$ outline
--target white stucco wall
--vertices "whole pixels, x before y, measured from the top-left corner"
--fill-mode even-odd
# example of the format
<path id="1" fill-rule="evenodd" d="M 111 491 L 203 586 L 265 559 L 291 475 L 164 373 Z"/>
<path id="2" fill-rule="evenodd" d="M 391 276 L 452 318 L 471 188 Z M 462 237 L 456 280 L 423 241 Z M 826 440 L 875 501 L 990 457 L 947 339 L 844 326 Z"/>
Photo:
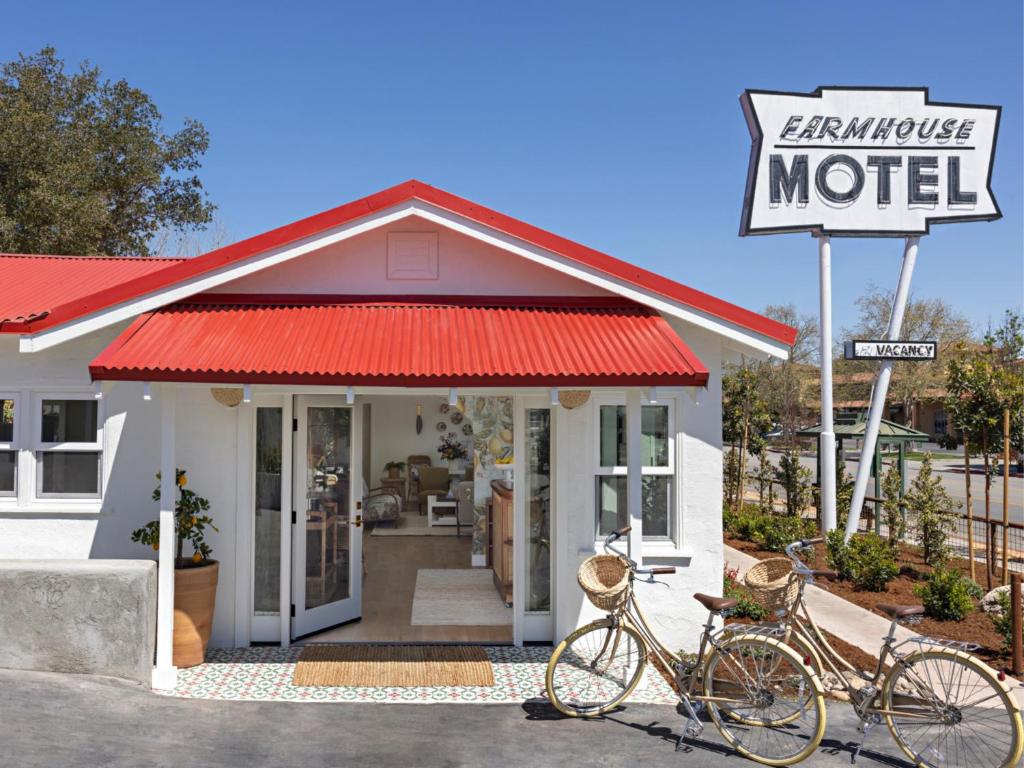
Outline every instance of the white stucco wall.
<path id="1" fill-rule="evenodd" d="M 696 403 L 687 390 L 659 390 L 659 402 L 674 396 L 676 419 L 677 504 L 680 530 L 676 547 L 645 542 L 643 563 L 677 566 L 676 575 L 658 578 L 669 585 L 638 585 L 637 590 L 641 605 L 657 634 L 673 648 L 694 650 L 707 613 L 691 596 L 698 591 L 720 596 L 722 587 L 721 465 L 721 343 L 715 335 L 672 322 L 676 329 L 711 372 L 707 389 L 699 391 Z M 596 424 L 594 397 L 585 406 L 571 411 L 559 407 L 556 412 L 556 548 L 559 557 L 556 567 L 556 641 L 576 627 L 603 615 L 586 600 L 576 581 L 576 569 L 589 555 L 602 550 L 595 538 L 595 456 Z"/>
<path id="2" fill-rule="evenodd" d="M 609 295 L 606 291 L 521 258 L 506 251 L 416 217 L 412 217 L 398 223 L 370 231 L 294 260 L 220 286 L 214 292 L 221 293 L 316 294 L 495 295 L 559 296 L 578 295 Z M 387 232 L 436 232 L 438 236 L 438 276 L 436 280 L 412 279 L 387 279 Z"/>
<path id="3" fill-rule="evenodd" d="M 16 499 L 0 498 L 0 558 L 122 558 L 155 559 L 155 551 L 130 541 L 130 531 L 157 517 L 158 507 L 151 497 L 159 464 L 160 391 L 155 387 L 153 401 L 143 401 L 141 383 L 112 383 L 107 385 L 102 403 L 104 423 L 103 500 L 82 511 L 84 504 L 66 504 L 58 500 L 46 500 L 19 507 Z M 220 572 L 215 621 L 211 643 L 230 646 L 233 638 L 234 573 L 232 569 L 236 510 L 235 439 L 237 412 L 214 403 L 207 388 L 181 389 L 177 411 L 177 453 L 179 466 L 188 469 L 191 487 L 211 500 L 212 514 L 221 532 L 209 535 L 215 556 L 228 564 Z M 16 337 L 0 336 L 0 393 L 20 395 L 23 400 L 20 415 L 26 424 L 18 427 L 28 440 L 31 395 L 40 392 L 92 392 L 87 365 L 124 327 L 118 325 L 40 353 L 18 354 Z"/>

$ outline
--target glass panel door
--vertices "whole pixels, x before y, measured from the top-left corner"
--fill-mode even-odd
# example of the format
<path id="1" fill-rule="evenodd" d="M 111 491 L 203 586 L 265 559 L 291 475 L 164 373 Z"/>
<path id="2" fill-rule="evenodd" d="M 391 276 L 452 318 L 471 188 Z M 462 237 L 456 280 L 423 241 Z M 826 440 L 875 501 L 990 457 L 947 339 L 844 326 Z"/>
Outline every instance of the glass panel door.
<path id="1" fill-rule="evenodd" d="M 358 466 L 360 454 L 352 446 L 360 446 L 358 410 L 344 405 L 343 399 L 298 397 L 295 461 L 295 507 L 293 597 L 296 609 L 292 635 L 299 636 L 361 617 L 361 472 Z"/>
<path id="2" fill-rule="evenodd" d="M 527 408 L 525 422 L 526 451 L 525 456 L 527 547 L 526 584 L 526 612 L 549 613 L 551 606 L 551 462 L 550 449 L 551 413 L 550 408 Z"/>

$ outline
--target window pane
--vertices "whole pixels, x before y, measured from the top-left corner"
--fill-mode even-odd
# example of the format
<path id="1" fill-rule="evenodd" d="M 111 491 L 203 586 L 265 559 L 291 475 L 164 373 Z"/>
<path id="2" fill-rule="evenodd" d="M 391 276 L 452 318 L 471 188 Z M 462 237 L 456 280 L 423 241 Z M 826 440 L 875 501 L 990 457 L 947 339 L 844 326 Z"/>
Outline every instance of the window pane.
<path id="1" fill-rule="evenodd" d="M 86 400 L 42 400 L 42 420 L 41 441 L 45 443 L 78 442 L 83 443 L 95 443 L 97 439 L 97 402 L 93 399 Z"/>
<path id="2" fill-rule="evenodd" d="M 600 465 L 604 467 L 625 466 L 627 461 L 626 456 L 626 411 L 625 406 L 606 406 L 600 407 Z"/>
<path id="3" fill-rule="evenodd" d="M 99 474 L 100 452 L 63 452 L 40 452 L 37 457 L 41 464 L 40 477 L 41 482 L 40 493 L 45 494 L 80 495 L 99 496 Z"/>
<path id="4" fill-rule="evenodd" d="M 529 530 L 527 580 L 527 611 L 538 612 L 550 611 L 550 423 L 550 409 L 526 409 L 526 497 L 528 505 L 528 520 Z"/>
<path id="5" fill-rule="evenodd" d="M 598 535 L 602 537 L 628 524 L 627 497 L 627 478 L 623 476 L 598 476 L 597 481 L 597 513 Z"/>
<path id="6" fill-rule="evenodd" d="M 17 452 L 13 451 L 2 451 L 0 454 L 0 495 L 13 495 L 15 488 L 16 466 Z"/>
<path id="7" fill-rule="evenodd" d="M 667 467 L 669 459 L 668 420 L 668 406 L 662 405 L 642 406 L 642 466 L 649 467 Z"/>
<path id="8" fill-rule="evenodd" d="M 14 439 L 14 401 L 9 399 L 2 399 L 0 402 L 0 442 L 11 443 Z"/>
<path id="9" fill-rule="evenodd" d="M 261 408 L 257 409 L 256 431 L 255 523 L 254 570 L 254 609 L 257 614 L 278 614 L 280 602 L 280 551 L 282 490 L 281 485 L 282 409 L 275 407 Z"/>
<path id="10" fill-rule="evenodd" d="M 653 537 L 669 537 L 671 533 L 671 499 L 672 477 L 667 475 L 649 475 L 643 477 L 642 489 L 643 499 L 643 534 L 644 538 Z"/>

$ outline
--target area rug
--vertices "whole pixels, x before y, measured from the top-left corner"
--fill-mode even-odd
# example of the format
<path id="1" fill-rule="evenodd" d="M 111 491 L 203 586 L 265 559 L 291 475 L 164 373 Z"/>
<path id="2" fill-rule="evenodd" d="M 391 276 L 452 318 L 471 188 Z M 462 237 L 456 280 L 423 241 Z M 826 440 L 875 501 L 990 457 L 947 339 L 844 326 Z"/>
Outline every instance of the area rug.
<path id="1" fill-rule="evenodd" d="M 304 648 L 296 664 L 292 683 L 297 686 L 400 687 L 443 686 L 492 686 L 496 683 L 490 660 L 484 648 L 479 646 L 411 645 L 315 645 Z"/>
<path id="2" fill-rule="evenodd" d="M 428 527 L 426 515 L 420 515 L 416 513 L 404 514 L 396 521 L 397 525 L 383 524 L 376 524 L 371 534 L 373 536 L 455 536 L 457 532 L 456 526 L 438 526 Z M 463 526 L 464 536 L 469 537 L 468 526 Z"/>
<path id="3" fill-rule="evenodd" d="M 412 609 L 411 625 L 420 626 L 448 625 L 453 626 L 500 626 L 513 624 L 512 608 L 506 606 L 499 596 L 493 583 L 492 570 L 485 568 L 464 569 L 418 569 Z"/>

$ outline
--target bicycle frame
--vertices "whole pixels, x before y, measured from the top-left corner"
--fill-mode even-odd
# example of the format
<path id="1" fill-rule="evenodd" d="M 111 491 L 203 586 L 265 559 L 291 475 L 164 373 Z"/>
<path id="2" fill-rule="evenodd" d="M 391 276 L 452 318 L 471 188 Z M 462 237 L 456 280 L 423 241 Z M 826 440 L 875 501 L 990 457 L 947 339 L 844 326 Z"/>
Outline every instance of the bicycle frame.
<path id="1" fill-rule="evenodd" d="M 830 672 L 839 680 L 849 697 L 851 704 L 862 720 L 867 721 L 874 716 L 897 715 L 901 717 L 927 719 L 928 715 L 906 710 L 888 710 L 872 705 L 880 689 L 879 684 L 887 674 L 886 661 L 891 657 L 894 665 L 904 670 L 909 668 L 905 660 L 906 655 L 897 651 L 895 633 L 898 620 L 892 621 L 887 635 L 883 638 L 876 667 L 872 675 L 859 670 L 844 657 L 829 643 L 811 615 L 804 598 L 806 584 L 814 579 L 812 572 L 793 552 L 796 543 L 787 546 L 786 553 L 790 558 L 799 581 L 799 587 L 797 597 L 787 612 L 779 617 L 777 624 L 785 629 L 784 642 L 789 643 L 794 633 L 814 655 L 816 660 L 825 664 Z M 934 702 L 934 696 L 916 680 L 911 680 L 919 689 L 919 694 Z M 844 671 L 852 673 L 866 684 L 859 689 L 845 676 Z M 926 642 L 927 638 L 916 638 L 921 642 Z"/>

